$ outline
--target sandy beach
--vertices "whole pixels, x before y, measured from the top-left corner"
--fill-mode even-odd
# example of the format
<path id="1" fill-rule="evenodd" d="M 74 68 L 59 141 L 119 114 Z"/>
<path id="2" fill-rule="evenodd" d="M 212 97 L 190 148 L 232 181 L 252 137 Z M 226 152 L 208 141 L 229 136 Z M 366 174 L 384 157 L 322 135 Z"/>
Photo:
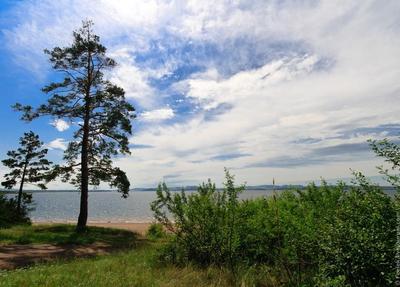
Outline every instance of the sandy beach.
<path id="1" fill-rule="evenodd" d="M 128 223 L 114 222 L 116 223 L 108 222 L 89 222 L 88 225 L 91 226 L 103 227 L 110 228 L 114 228 L 123 229 L 135 232 L 142 235 L 145 235 L 148 229 L 152 222 L 148 222 L 144 223 L 145 222 L 137 223 Z"/>
<path id="2" fill-rule="evenodd" d="M 135 232 L 141 235 L 145 235 L 146 232 L 151 224 L 151 222 L 105 222 L 89 221 L 87 226 L 93 226 L 109 228 L 115 228 L 127 230 Z M 41 221 L 36 221 L 32 223 L 35 225 L 51 224 L 66 223 L 71 224 L 75 224 L 75 222 L 59 221 L 54 221 L 49 222 L 49 221 L 45 222 Z"/>

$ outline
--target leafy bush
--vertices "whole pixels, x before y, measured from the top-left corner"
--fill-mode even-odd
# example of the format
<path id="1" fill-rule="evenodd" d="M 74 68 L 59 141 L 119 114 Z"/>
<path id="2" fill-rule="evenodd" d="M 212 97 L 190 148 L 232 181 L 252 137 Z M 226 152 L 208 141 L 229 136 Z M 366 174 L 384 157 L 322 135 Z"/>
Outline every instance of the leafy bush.
<path id="1" fill-rule="evenodd" d="M 342 194 L 338 207 L 332 221 L 327 225 L 320 242 L 321 246 L 320 255 L 320 268 L 322 273 L 329 278 L 344 277 L 350 286 L 390 286 L 394 283 L 396 232 L 396 210 L 394 200 L 382 192 L 380 188 L 369 183 L 362 174 L 356 174 L 356 185 L 350 187 L 349 191 Z"/>
<path id="2" fill-rule="evenodd" d="M 0 228 L 6 228 L 18 224 L 30 224 L 30 220 L 28 216 L 28 210 L 29 212 L 28 204 L 31 203 L 31 198 L 29 194 L 23 194 L 21 210 L 18 212 L 17 204 L 17 200 L 13 198 L 7 198 L 5 194 L 0 192 Z"/>
<path id="3" fill-rule="evenodd" d="M 303 190 L 290 190 L 268 197 L 244 201 L 240 204 L 241 217 L 246 219 L 240 228 L 240 248 L 242 261 L 249 265 L 258 264 L 266 264 L 280 270 L 288 282 L 296 284 L 309 279 L 310 275 L 315 271 L 318 264 L 318 253 L 320 242 L 324 227 L 331 217 L 337 207 L 337 203 L 344 188 L 343 184 L 332 187 L 324 183 L 321 187 L 311 184 Z"/>
<path id="4" fill-rule="evenodd" d="M 151 205 L 157 220 L 172 231 L 175 235 L 164 251 L 164 260 L 178 264 L 195 263 L 204 266 L 215 265 L 228 267 L 236 277 L 238 270 L 245 278 L 244 266 L 254 274 L 268 269 L 271 274 L 280 274 L 279 285 L 294 286 L 390 286 L 394 280 L 394 267 L 396 231 L 396 212 L 394 200 L 382 192 L 379 187 L 372 185 L 360 174 L 356 174 L 355 185 L 349 187 L 340 182 L 335 186 L 330 186 L 325 182 L 320 186 L 311 184 L 302 190 L 290 190 L 268 197 L 242 201 L 238 201 L 238 195 L 245 187 L 235 187 L 233 177 L 226 171 L 225 188 L 221 191 L 216 190 L 215 185 L 209 181 L 199 187 L 197 192 L 188 195 L 184 192 L 172 195 L 166 185 L 160 185 L 157 194 L 159 198 Z"/>
<path id="5" fill-rule="evenodd" d="M 238 227 L 242 224 L 242 220 L 238 215 L 238 205 L 239 207 L 238 195 L 245 187 L 235 187 L 233 178 L 226 170 L 226 180 L 224 189 L 221 191 L 217 191 L 215 185 L 209 181 L 205 184 L 200 185 L 197 192 L 188 195 L 184 192 L 173 194 L 170 192 L 165 184 L 159 186 L 157 192 L 158 199 L 152 203 L 151 207 L 154 212 L 156 219 L 176 235 L 168 248 L 167 257 L 176 263 L 184 264 L 190 261 L 202 266 L 206 266 L 211 264 L 220 265 L 228 265 L 233 269 L 239 252 Z M 168 216 L 170 213 L 172 221 Z"/>
<path id="6" fill-rule="evenodd" d="M 151 224 L 146 234 L 149 239 L 154 240 L 167 237 L 166 236 L 166 233 L 163 227 L 163 225 L 156 223 L 152 223 L 154 224 Z"/>

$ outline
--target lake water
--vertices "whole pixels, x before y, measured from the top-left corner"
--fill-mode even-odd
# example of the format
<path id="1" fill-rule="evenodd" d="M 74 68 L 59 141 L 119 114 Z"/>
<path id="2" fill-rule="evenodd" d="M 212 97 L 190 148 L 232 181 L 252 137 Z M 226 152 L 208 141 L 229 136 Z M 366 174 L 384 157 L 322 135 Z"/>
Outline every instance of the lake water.
<path id="1" fill-rule="evenodd" d="M 131 191 L 129 197 L 125 199 L 117 192 L 89 192 L 89 221 L 109 222 L 145 222 L 152 221 L 153 217 L 150 208 L 150 204 L 156 197 L 155 191 L 135 192 Z M 51 192 L 39 192 L 33 193 L 34 209 L 30 214 L 32 221 L 76 222 L 79 211 L 80 193 L 74 192 L 53 191 Z M 240 195 L 241 198 L 252 198 L 270 194 L 273 192 L 265 190 L 249 190 Z"/>
<path id="2" fill-rule="evenodd" d="M 108 222 L 147 222 L 152 221 L 153 217 L 150 208 L 150 203 L 156 199 L 156 191 L 131 191 L 127 199 L 122 198 L 119 192 L 89 192 L 89 221 Z M 47 221 L 62 222 L 76 222 L 79 211 L 80 193 L 76 192 L 56 191 L 50 191 L 48 192 L 33 192 L 34 209 L 30 214 L 31 220 L 41 222 Z M 243 193 L 239 195 L 241 199 L 245 199 L 259 197 L 272 194 L 273 190 L 247 190 Z M 395 191 L 392 187 L 384 191 L 390 195 L 394 195 Z M 187 191 L 188 194 L 193 191 Z M 7 196 L 16 196 L 10 194 Z"/>

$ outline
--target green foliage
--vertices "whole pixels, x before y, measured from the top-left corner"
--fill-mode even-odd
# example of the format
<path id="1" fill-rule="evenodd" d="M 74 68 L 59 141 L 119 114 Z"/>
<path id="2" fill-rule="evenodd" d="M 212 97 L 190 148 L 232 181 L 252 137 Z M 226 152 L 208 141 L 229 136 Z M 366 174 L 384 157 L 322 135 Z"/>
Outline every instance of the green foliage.
<path id="1" fill-rule="evenodd" d="M 52 244 L 78 244 L 76 245 L 89 244 L 99 242 L 106 243 L 118 248 L 135 246 L 137 242 L 137 234 L 125 230 L 96 227 L 89 226 L 85 234 L 77 233 L 73 225 L 61 224 L 56 225 L 36 225 L 28 226 L 24 225 L 14 226 L 10 228 L 0 230 L 0 245 L 5 244 L 41 244 L 45 243 Z"/>
<path id="2" fill-rule="evenodd" d="M 4 165 L 12 170 L 11 172 L 5 175 L 5 181 L 1 183 L 5 188 L 10 189 L 20 182 L 36 185 L 42 189 L 46 189 L 45 183 L 43 183 L 46 177 L 46 173 L 49 169 L 50 162 L 45 157 L 47 154 L 48 150 L 42 148 L 43 144 L 39 139 L 39 136 L 31 131 L 25 134 L 20 139 L 20 147 L 16 150 L 8 151 L 6 155 L 10 158 L 1 161 Z"/>
<path id="3" fill-rule="evenodd" d="M 240 216 L 245 219 L 239 228 L 241 257 L 244 264 L 249 265 L 268 265 L 274 270 L 280 270 L 283 284 L 293 284 L 297 286 L 301 283 L 312 281 L 312 276 L 316 271 L 319 261 L 320 239 L 323 235 L 325 225 L 333 216 L 339 199 L 343 191 L 343 184 L 331 187 L 324 182 L 319 188 L 312 183 L 303 190 L 288 190 L 270 197 L 247 200 L 241 203 Z"/>
<path id="4" fill-rule="evenodd" d="M 151 224 L 147 231 L 146 235 L 149 239 L 153 240 L 165 238 L 167 235 L 164 229 L 163 225 L 162 225 L 158 223 L 155 223 Z"/>
<path id="5" fill-rule="evenodd" d="M 13 198 L 7 198 L 4 194 L 0 192 L 0 229 L 10 227 L 14 225 L 25 224 L 30 224 L 30 220 L 27 214 L 28 210 L 27 203 L 24 196 L 22 198 L 22 203 L 18 211 L 18 207 L 17 200 Z"/>
<path id="6" fill-rule="evenodd" d="M 385 161 L 391 165 L 390 170 L 400 172 L 400 146 L 395 143 L 391 142 L 387 139 L 379 141 L 375 140 L 369 140 L 372 150 L 379 156 L 385 158 Z M 390 169 L 386 169 L 382 166 L 378 167 L 381 174 L 385 175 L 388 181 L 389 182 L 400 191 L 400 174 L 391 174 L 389 170 Z"/>
<path id="7" fill-rule="evenodd" d="M 31 131 L 25 134 L 20 139 L 20 147 L 16 150 L 8 151 L 7 154 L 8 158 L 1 162 L 12 171 L 4 175 L 5 179 L 6 180 L 1 183 L 5 188 L 10 189 L 19 183 L 19 190 L 17 198 L 17 211 L 25 212 L 26 210 L 26 204 L 31 203 L 31 195 L 23 192 L 24 183 L 34 185 L 42 189 L 46 189 L 45 181 L 46 181 L 49 174 L 49 167 L 52 163 L 45 158 L 47 154 L 48 150 L 42 148 L 43 144 L 39 139 L 39 136 Z M 22 219 L 26 214 L 21 214 Z M 20 210 L 24 208 L 25 211 Z M 25 205 L 24 207 L 20 206 Z"/>
<path id="8" fill-rule="evenodd" d="M 378 167 L 381 174 L 385 175 L 388 182 L 397 189 L 397 193 L 395 196 L 396 200 L 397 222 L 397 241 L 400 240 L 400 180 L 400 146 L 393 142 L 391 142 L 387 139 L 379 141 L 375 140 L 369 140 L 371 146 L 374 152 L 379 156 L 385 158 L 385 162 L 390 163 L 390 170 L 385 168 L 382 166 Z M 400 243 L 396 241 L 396 251 L 395 258 L 396 262 L 400 262 Z M 398 285 L 399 279 L 397 274 L 396 281 Z M 392 174 L 393 171 L 397 172 L 397 174 Z M 388 277 L 387 273 L 385 277 Z"/>
<path id="9" fill-rule="evenodd" d="M 41 90 L 49 96 L 46 104 L 40 105 L 37 109 L 19 104 L 14 105 L 16 109 L 24 112 L 22 119 L 29 121 L 41 116 L 50 116 L 68 121 L 81 122 L 74 134 L 75 141 L 70 142 L 64 156 L 67 165 L 58 167 L 56 175 L 62 174 L 64 180 L 80 186 L 82 177 L 81 172 L 77 167 L 81 165 L 82 161 L 87 161 L 89 183 L 96 186 L 102 181 L 109 182 L 125 195 L 129 192 L 129 183 L 121 170 L 112 167 L 111 157 L 119 153 L 129 153 L 128 142 L 128 137 L 131 133 L 131 125 L 130 121 L 134 116 L 134 107 L 126 101 L 123 89 L 104 79 L 104 72 L 114 67 L 117 63 L 112 59 L 106 56 L 106 48 L 101 44 L 98 36 L 93 33 L 91 21 L 85 21 L 81 29 L 73 32 L 74 41 L 71 46 L 62 48 L 56 47 L 51 50 L 44 50 L 48 54 L 54 70 L 64 75 L 64 79 L 59 82 L 50 83 Z"/>
<path id="10" fill-rule="evenodd" d="M 343 193 L 340 199 L 339 204 L 332 221 L 326 225 L 326 230 L 320 240 L 321 247 L 320 258 L 320 271 L 329 278 L 344 277 L 350 286 L 389 286 L 394 284 L 396 232 L 396 212 L 394 200 L 382 192 L 380 188 L 369 183 L 361 173 L 355 173 L 355 185 L 350 187 L 348 191 Z"/>
<path id="11" fill-rule="evenodd" d="M 0 287 L 75 287 L 79 286 L 92 287 L 187 287 L 204 287 L 208 286 L 212 287 L 232 287 L 229 274 L 220 269 L 211 267 L 206 269 L 202 269 L 191 266 L 187 266 L 183 268 L 179 268 L 175 266 L 160 266 L 156 259 L 159 247 L 157 243 L 152 243 L 130 250 L 126 250 L 120 253 L 103 256 L 99 256 L 92 258 L 85 258 L 68 261 L 61 259 L 59 261 L 48 264 L 42 264 L 29 268 L 19 269 L 12 271 L 0 272 Z M 245 286 L 254 286 L 252 285 L 242 285 Z M 266 285 L 269 286 L 278 286 L 276 285 Z"/>
<path id="12" fill-rule="evenodd" d="M 54 70 L 63 76 L 63 80 L 49 84 L 41 90 L 48 96 L 47 102 L 35 109 L 30 106 L 15 104 L 14 109 L 23 112 L 22 120 L 30 121 L 41 116 L 50 116 L 57 119 L 63 119 L 74 124 L 76 129 L 73 135 L 74 140 L 70 141 L 64 153 L 65 165 L 55 167 L 49 180 L 60 176 L 63 181 L 67 181 L 77 186 L 81 192 L 81 202 L 77 230 L 85 231 L 88 214 L 88 185 L 96 186 L 103 182 L 107 182 L 121 192 L 123 197 L 128 197 L 130 183 L 124 171 L 112 165 L 112 157 L 121 154 L 129 154 L 128 139 L 132 132 L 131 120 L 135 117 L 134 112 L 134 107 L 126 101 L 124 90 L 104 78 L 104 73 L 116 66 L 116 62 L 106 55 L 106 49 L 100 42 L 100 37 L 94 34 L 92 21 L 84 21 L 82 27 L 78 30 L 73 32 L 73 42 L 71 46 L 61 48 L 57 46 L 51 50 L 45 50 Z"/>
<path id="13" fill-rule="evenodd" d="M 159 186 L 157 192 L 158 199 L 152 203 L 151 207 L 154 212 L 156 219 L 172 232 L 176 235 L 170 246 L 167 248 L 166 257 L 177 263 L 181 264 L 193 262 L 202 266 L 206 266 L 211 264 L 222 265 L 226 265 L 233 269 L 235 268 L 238 253 L 239 253 L 238 229 L 241 219 L 238 215 L 238 195 L 243 189 L 243 187 L 235 187 L 232 176 L 226 170 L 226 177 L 225 188 L 221 191 L 217 191 L 214 184 L 210 182 L 199 186 L 197 193 L 193 193 L 188 195 L 183 191 L 172 195 L 165 184 Z M 173 221 L 167 216 L 171 215 Z"/>
<path id="14" fill-rule="evenodd" d="M 280 274 L 276 278 L 277 286 L 390 286 L 394 280 L 394 264 L 396 217 L 394 200 L 382 192 L 379 187 L 372 185 L 360 174 L 355 173 L 355 185 L 348 186 L 340 182 L 335 186 L 330 186 L 325 182 L 320 186 L 311 184 L 302 190 L 290 190 L 268 197 L 242 201 L 237 200 L 237 194 L 243 189 L 234 187 L 233 177 L 228 173 L 224 191 L 217 191 L 214 184 L 210 182 L 199 187 L 197 193 L 187 194 L 183 192 L 179 194 L 171 194 L 165 184 L 159 187 L 157 200 L 151 205 L 158 221 L 175 233 L 175 237 L 165 248 L 163 253 L 165 261 L 183 265 L 191 262 L 204 266 L 216 265 L 228 267 L 236 279 L 238 272 L 242 277 L 247 273 L 242 270 L 250 270 L 255 274 L 264 268 L 271 274 Z"/>

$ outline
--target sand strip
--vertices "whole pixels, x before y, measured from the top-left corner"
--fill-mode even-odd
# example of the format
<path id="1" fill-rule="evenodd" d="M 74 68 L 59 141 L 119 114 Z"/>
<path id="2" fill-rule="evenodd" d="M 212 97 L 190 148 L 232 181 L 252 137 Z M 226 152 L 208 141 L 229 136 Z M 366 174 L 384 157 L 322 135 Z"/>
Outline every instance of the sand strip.
<path id="1" fill-rule="evenodd" d="M 128 230 L 137 233 L 141 235 L 145 235 L 148 229 L 151 224 L 151 222 L 105 222 L 89 221 L 87 226 L 93 226 L 109 228 L 114 228 Z M 33 222 L 34 225 L 61 224 L 75 224 L 75 222 L 45 222 L 39 221 L 41 222 Z"/>

